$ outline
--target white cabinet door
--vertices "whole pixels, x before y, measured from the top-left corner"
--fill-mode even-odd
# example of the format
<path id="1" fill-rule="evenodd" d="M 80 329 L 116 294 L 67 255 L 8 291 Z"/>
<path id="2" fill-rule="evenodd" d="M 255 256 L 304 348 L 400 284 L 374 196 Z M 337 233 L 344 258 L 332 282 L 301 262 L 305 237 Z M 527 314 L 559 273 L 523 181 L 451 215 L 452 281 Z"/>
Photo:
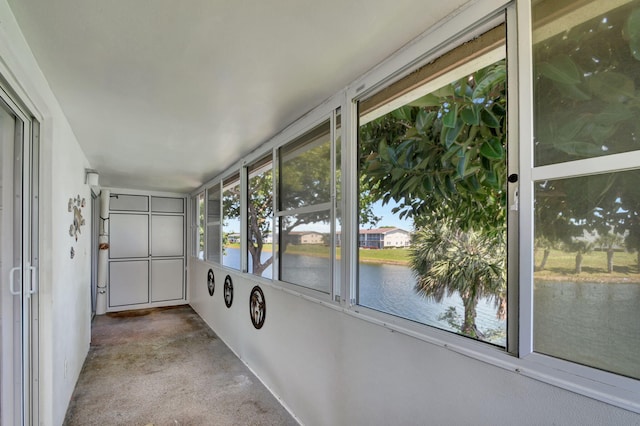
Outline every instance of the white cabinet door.
<path id="1" fill-rule="evenodd" d="M 110 259 L 149 257 L 149 216 L 142 214 L 134 214 L 112 213 L 110 216 Z"/>
<path id="2" fill-rule="evenodd" d="M 149 260 L 138 260 L 136 261 L 113 261 L 109 263 L 109 306 L 119 306 L 139 304 L 149 302 L 149 293 L 148 289 L 149 277 Z"/>
<path id="3" fill-rule="evenodd" d="M 183 295 L 184 281 L 183 282 L 184 272 L 183 259 L 155 259 L 151 261 L 152 269 L 152 279 L 151 290 L 152 302 L 158 302 L 182 299 Z"/>
<path id="4" fill-rule="evenodd" d="M 183 256 L 184 252 L 184 216 L 152 215 L 152 248 L 151 255 L 154 256 L 166 257 L 170 256 L 174 257 Z"/>

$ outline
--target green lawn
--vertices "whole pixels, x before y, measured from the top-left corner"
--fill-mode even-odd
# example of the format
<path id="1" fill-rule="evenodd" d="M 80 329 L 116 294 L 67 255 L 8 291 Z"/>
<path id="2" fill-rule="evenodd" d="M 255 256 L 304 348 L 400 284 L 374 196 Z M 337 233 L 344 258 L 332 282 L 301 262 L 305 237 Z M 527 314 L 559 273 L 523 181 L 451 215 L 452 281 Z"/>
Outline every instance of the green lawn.
<path id="1" fill-rule="evenodd" d="M 611 274 L 607 272 L 607 252 L 595 251 L 584 255 L 582 266 L 582 272 L 579 276 L 575 274 L 575 259 L 576 253 L 570 253 L 558 250 L 551 250 L 544 270 L 539 270 L 543 255 L 543 250 L 537 250 L 535 254 L 535 265 L 536 269 L 535 274 L 536 278 L 555 280 L 570 279 L 574 281 L 617 281 L 640 282 L 640 274 L 638 270 L 637 259 L 637 254 L 624 251 L 615 252 L 613 258 L 614 270 Z"/>
<path id="2" fill-rule="evenodd" d="M 359 252 L 360 261 L 375 263 L 404 264 L 408 264 L 408 258 L 409 250 L 404 248 L 391 248 L 382 250 L 360 249 Z M 330 250 L 329 246 L 306 244 L 295 245 L 291 244 L 287 246 L 287 254 L 293 254 L 326 257 L 330 257 Z M 263 252 L 271 252 L 273 248 L 271 244 L 264 244 Z M 240 244 L 228 244 L 227 247 L 240 249 Z M 337 256 L 339 257 L 341 252 L 340 248 L 337 248 Z"/>
<path id="3" fill-rule="evenodd" d="M 558 250 L 551 251 L 544 270 L 539 270 L 543 254 L 543 250 L 538 250 L 535 255 L 535 277 L 539 279 L 555 280 L 592 281 L 640 282 L 640 274 L 638 270 L 636 253 L 618 252 L 614 253 L 614 271 L 611 275 L 607 271 L 606 252 L 595 251 L 584 255 L 581 275 L 575 275 L 575 253 L 570 253 Z M 410 249 L 404 248 L 374 249 L 359 249 L 359 262 L 408 265 Z M 330 250 L 329 246 L 305 244 L 295 245 L 290 244 L 287 248 L 287 254 L 293 254 L 326 257 L 330 257 Z M 263 250 L 270 253 L 273 248 L 271 244 L 266 244 Z M 235 248 L 240 248 L 240 244 L 229 244 L 228 247 Z M 338 248 L 336 256 L 340 257 L 340 248 Z"/>

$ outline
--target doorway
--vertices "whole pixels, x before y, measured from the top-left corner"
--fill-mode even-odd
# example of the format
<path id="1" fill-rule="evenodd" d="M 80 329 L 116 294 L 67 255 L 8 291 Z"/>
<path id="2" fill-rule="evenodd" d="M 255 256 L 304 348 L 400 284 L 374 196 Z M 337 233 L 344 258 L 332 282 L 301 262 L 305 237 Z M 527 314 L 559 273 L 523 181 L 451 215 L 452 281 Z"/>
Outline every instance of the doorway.
<path id="1" fill-rule="evenodd" d="M 25 425 L 38 424 L 38 284 L 38 184 L 38 147 L 39 129 L 38 124 L 4 92 L 0 90 L 0 266 L 2 277 L 0 295 L 0 356 L 1 361 L 0 384 L 0 424 Z"/>

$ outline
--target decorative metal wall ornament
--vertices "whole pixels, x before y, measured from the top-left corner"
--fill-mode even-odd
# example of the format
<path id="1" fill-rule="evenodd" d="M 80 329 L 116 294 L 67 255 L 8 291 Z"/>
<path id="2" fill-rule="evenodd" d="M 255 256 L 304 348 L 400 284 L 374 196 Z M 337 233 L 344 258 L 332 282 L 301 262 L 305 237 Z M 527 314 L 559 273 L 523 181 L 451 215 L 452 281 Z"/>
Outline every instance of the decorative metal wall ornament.
<path id="1" fill-rule="evenodd" d="M 212 269 L 209 269 L 208 273 L 207 282 L 208 291 L 211 297 L 212 296 L 213 296 L 215 288 L 215 279 L 214 274 Z"/>
<path id="2" fill-rule="evenodd" d="M 81 232 L 81 227 L 85 225 L 85 220 L 82 216 L 82 208 L 84 208 L 87 201 L 78 194 L 76 198 L 70 198 L 68 202 L 68 212 L 73 212 L 73 220 L 71 225 L 69 231 L 70 236 L 75 238 L 75 242 L 78 240 L 78 236 Z"/>
<path id="3" fill-rule="evenodd" d="M 228 274 L 225 278 L 224 285 L 224 297 L 225 305 L 229 308 L 231 307 L 233 300 L 233 286 L 231 277 Z"/>
<path id="4" fill-rule="evenodd" d="M 253 324 L 256 329 L 260 329 L 264 324 L 265 319 L 266 315 L 266 303 L 264 295 L 260 287 L 254 286 L 250 294 L 250 314 L 251 320 Z"/>

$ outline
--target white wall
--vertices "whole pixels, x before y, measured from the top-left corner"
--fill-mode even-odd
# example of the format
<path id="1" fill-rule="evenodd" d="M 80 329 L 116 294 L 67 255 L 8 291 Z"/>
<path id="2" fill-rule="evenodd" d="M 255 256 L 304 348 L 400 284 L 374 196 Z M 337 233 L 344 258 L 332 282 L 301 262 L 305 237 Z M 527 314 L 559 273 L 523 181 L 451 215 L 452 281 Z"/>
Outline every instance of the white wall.
<path id="1" fill-rule="evenodd" d="M 90 189 L 84 182 L 84 170 L 89 164 L 19 29 L 6 0 L 0 0 L 0 72 L 41 121 L 40 190 L 40 263 L 39 277 L 40 291 L 40 423 L 46 425 L 58 425 L 62 424 L 71 395 L 88 350 L 90 341 L 90 231 L 91 227 L 90 204 Z M 73 215 L 67 211 L 68 199 L 78 195 L 87 199 L 87 207 L 83 210 L 86 221 L 77 242 L 68 234 Z M 75 250 L 75 259 L 70 258 L 71 245 Z"/>
<path id="2" fill-rule="evenodd" d="M 196 259 L 190 258 L 189 285 L 191 305 L 213 329 L 283 402 L 304 425 L 406 425 L 410 424 L 537 425 L 557 424 L 568 425 L 640 424 L 639 415 L 552 386 L 388 329 L 262 283 L 267 306 L 265 324 L 261 330 L 254 329 L 249 316 L 249 293 L 255 281 Z M 227 273 L 232 276 L 234 287 L 233 305 L 227 310 L 222 295 L 222 284 Z M 216 285 L 214 296 L 210 297 L 207 291 L 207 270 L 214 269 Z"/>

